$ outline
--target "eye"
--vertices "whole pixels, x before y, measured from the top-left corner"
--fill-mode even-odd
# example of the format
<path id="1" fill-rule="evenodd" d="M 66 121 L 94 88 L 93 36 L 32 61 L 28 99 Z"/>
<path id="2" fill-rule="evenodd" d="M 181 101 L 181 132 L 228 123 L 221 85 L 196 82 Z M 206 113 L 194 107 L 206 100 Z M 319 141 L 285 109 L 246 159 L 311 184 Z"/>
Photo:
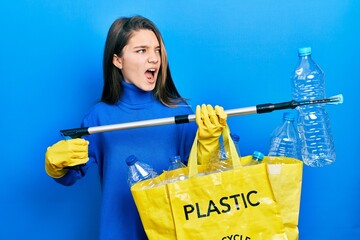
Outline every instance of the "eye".
<path id="1" fill-rule="evenodd" d="M 160 49 L 156 49 L 155 52 L 159 54 L 161 54 L 161 49 L 159 48 Z"/>
<path id="2" fill-rule="evenodd" d="M 145 53 L 147 51 L 144 49 L 140 49 L 135 52 L 139 53 Z"/>

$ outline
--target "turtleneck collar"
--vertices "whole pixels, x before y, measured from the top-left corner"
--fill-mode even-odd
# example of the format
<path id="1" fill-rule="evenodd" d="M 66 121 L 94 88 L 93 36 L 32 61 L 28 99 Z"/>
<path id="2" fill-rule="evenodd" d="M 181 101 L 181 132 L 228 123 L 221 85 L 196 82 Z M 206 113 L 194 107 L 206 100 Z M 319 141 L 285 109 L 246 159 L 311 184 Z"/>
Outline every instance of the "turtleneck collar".
<path id="1" fill-rule="evenodd" d="M 123 103 L 124 104 L 135 107 L 140 107 L 144 105 L 146 105 L 153 102 L 154 101 L 154 97 L 151 91 L 150 92 L 144 91 L 140 89 L 133 84 L 125 82 L 126 81 L 121 81 L 121 84 L 123 88 L 123 94 L 119 101 L 119 104 Z"/>

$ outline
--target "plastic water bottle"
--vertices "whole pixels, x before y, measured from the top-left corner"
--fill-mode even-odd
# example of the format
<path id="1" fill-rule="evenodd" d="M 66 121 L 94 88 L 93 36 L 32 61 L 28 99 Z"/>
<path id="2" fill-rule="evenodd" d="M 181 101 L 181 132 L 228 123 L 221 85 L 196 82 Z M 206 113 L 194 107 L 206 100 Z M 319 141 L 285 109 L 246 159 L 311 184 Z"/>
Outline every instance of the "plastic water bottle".
<path id="1" fill-rule="evenodd" d="M 301 144 L 302 156 L 303 161 L 306 165 L 314 167 L 321 167 L 333 163 L 336 158 L 336 154 L 330 126 L 329 116 L 325 108 L 325 104 L 315 104 L 313 105 L 306 105 L 297 107 L 298 113 L 298 118 L 297 125 Z M 295 101 L 320 99 L 325 98 L 325 82 L 324 73 L 312 58 L 310 46 L 303 48 L 299 48 L 298 53 L 299 59 L 296 68 L 292 77 L 292 94 Z"/>
<path id="2" fill-rule="evenodd" d="M 179 156 L 174 156 L 169 158 L 169 162 L 170 164 L 168 170 L 166 174 L 166 181 L 168 182 L 172 182 L 184 180 L 188 178 L 188 169 L 187 169 L 185 164 L 181 161 L 181 157 Z M 181 169 L 177 171 L 175 171 L 177 169 Z"/>
<path id="3" fill-rule="evenodd" d="M 222 135 L 219 139 L 220 145 L 220 149 L 217 155 L 217 156 L 214 154 L 211 155 L 211 159 L 215 159 L 216 161 L 218 157 L 220 160 L 224 160 L 228 159 L 229 155 L 229 154 L 225 149 L 223 140 Z"/>
<path id="4" fill-rule="evenodd" d="M 220 150 L 217 157 L 212 156 L 212 158 L 220 158 L 220 160 L 227 160 L 229 157 L 230 153 L 225 150 L 224 143 L 222 137 L 219 138 L 220 144 Z M 230 133 L 230 136 L 233 141 L 234 144 L 239 157 L 239 158 L 241 157 L 239 143 L 240 138 L 239 135 L 232 133 Z"/>
<path id="5" fill-rule="evenodd" d="M 211 155 L 207 164 L 206 170 L 205 173 L 207 174 L 211 174 L 213 173 L 226 171 L 232 169 L 232 163 L 229 159 L 230 154 L 225 149 L 223 144 L 221 144 L 220 146 L 220 150 L 216 153 L 218 154 L 213 154 Z"/>
<path id="6" fill-rule="evenodd" d="M 270 141 L 270 147 L 268 155 L 271 156 L 281 156 L 299 159 L 300 158 L 299 149 L 300 143 L 297 130 L 296 129 L 294 121 L 296 116 L 290 112 L 285 112 L 283 115 L 283 121 L 282 125 L 275 129 L 273 133 L 272 132 L 272 137 Z"/>
<path id="7" fill-rule="evenodd" d="M 236 150 L 238 154 L 239 158 L 241 157 L 239 143 L 240 138 L 239 135 L 236 134 L 230 133 L 230 135 L 234 143 Z"/>
<path id="8" fill-rule="evenodd" d="M 251 161 L 245 165 L 248 166 L 259 164 L 261 163 L 264 157 L 264 154 L 258 151 L 254 151 L 252 157 Z"/>
<path id="9" fill-rule="evenodd" d="M 128 172 L 128 183 L 130 187 L 136 183 L 145 180 L 153 178 L 157 176 L 157 174 L 153 169 L 152 167 L 147 164 L 138 161 L 137 157 L 133 155 L 131 155 L 126 159 L 126 163 L 129 167 Z"/>

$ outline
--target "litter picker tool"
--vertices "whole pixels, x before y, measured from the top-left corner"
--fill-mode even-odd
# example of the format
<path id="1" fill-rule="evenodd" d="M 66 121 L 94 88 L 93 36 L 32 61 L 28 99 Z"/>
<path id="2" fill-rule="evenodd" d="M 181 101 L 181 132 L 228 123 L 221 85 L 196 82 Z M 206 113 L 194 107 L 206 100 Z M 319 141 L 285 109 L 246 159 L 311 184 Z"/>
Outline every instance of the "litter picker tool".
<path id="1" fill-rule="evenodd" d="M 196 118 L 194 113 L 189 115 L 180 115 L 172 117 L 154 119 L 123 123 L 99 126 L 78 128 L 64 130 L 60 130 L 61 134 L 67 139 L 74 138 L 79 138 L 85 135 L 93 134 L 112 131 L 129 129 L 145 127 L 156 126 L 172 124 L 179 124 L 183 123 L 194 122 Z M 259 105 L 228 110 L 224 110 L 226 111 L 228 117 L 235 116 L 239 116 L 251 114 L 257 114 L 268 113 L 277 110 L 289 109 L 293 109 L 299 106 L 309 105 L 316 104 L 330 104 L 335 105 L 343 103 L 343 96 L 344 95 L 341 94 L 328 98 L 313 100 L 296 101 L 294 100 L 288 102 L 259 104 Z"/>

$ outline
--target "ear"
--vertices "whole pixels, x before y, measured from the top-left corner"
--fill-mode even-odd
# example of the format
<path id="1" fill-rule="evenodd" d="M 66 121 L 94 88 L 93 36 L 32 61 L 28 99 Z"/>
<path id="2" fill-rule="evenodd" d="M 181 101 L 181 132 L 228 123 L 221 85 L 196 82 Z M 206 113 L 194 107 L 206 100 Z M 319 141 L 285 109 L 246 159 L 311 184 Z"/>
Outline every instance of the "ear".
<path id="1" fill-rule="evenodd" d="M 113 60 L 112 62 L 115 66 L 121 70 L 122 68 L 122 62 L 121 58 L 119 58 L 115 53 L 113 56 Z"/>

